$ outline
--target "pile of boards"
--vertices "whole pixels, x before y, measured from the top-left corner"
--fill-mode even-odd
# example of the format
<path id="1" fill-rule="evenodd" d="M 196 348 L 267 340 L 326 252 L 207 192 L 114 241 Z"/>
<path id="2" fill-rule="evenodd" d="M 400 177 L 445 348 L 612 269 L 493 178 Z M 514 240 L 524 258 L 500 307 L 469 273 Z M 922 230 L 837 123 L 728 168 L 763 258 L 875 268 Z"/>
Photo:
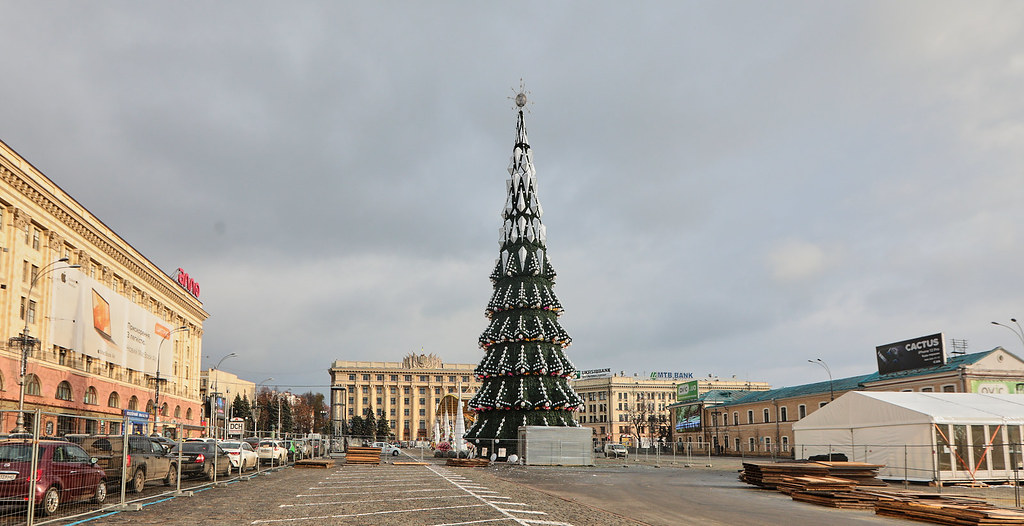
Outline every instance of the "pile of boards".
<path id="1" fill-rule="evenodd" d="M 465 467 L 487 467 L 490 463 L 489 458 L 484 457 L 483 457 L 469 459 L 465 458 L 449 458 L 446 462 L 446 466 Z"/>
<path id="2" fill-rule="evenodd" d="M 744 482 L 766 488 L 775 489 L 791 496 L 794 500 L 837 508 L 852 509 L 875 509 L 875 514 L 945 525 L 1024 525 L 1024 512 L 990 505 L 983 500 L 918 492 L 896 491 L 877 488 L 886 484 L 877 478 L 878 470 L 883 466 L 852 462 L 781 462 L 777 463 L 744 463 L 740 478 Z"/>
<path id="3" fill-rule="evenodd" d="M 349 446 L 346 452 L 346 464 L 380 464 L 381 456 L 381 448 L 377 447 L 355 447 Z"/>

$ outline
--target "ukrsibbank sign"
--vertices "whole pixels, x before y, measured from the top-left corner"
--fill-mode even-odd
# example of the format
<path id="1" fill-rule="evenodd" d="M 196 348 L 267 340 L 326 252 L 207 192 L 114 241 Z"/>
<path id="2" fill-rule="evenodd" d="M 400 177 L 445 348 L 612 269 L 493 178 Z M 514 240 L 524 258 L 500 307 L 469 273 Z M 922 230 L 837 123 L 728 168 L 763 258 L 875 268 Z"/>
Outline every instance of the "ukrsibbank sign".
<path id="1" fill-rule="evenodd" d="M 161 319 L 95 280 L 75 269 L 65 269 L 54 273 L 51 297 L 51 341 L 56 345 L 133 370 L 151 374 L 156 373 L 158 353 L 160 356 L 160 370 L 168 374 L 172 371 L 174 348 L 173 341 L 161 349 L 160 342 L 173 339 L 170 329 Z"/>

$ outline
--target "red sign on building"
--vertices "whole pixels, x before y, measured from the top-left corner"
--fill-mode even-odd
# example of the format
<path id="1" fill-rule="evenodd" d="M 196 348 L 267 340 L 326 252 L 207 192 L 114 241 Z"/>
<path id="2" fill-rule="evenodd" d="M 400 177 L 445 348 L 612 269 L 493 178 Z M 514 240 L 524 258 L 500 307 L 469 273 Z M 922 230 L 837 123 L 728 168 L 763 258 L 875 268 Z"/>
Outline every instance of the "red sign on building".
<path id="1" fill-rule="evenodd" d="M 176 275 L 177 282 L 184 288 L 191 293 L 194 297 L 198 298 L 200 294 L 200 285 L 190 277 L 182 268 L 178 268 Z"/>

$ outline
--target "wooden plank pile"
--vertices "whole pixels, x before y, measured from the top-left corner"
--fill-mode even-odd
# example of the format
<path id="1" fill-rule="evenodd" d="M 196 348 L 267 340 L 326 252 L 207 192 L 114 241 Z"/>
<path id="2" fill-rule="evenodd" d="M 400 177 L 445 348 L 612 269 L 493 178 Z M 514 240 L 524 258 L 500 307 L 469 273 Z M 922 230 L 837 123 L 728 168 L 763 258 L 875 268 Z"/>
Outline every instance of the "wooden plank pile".
<path id="1" fill-rule="evenodd" d="M 1024 512 L 1014 509 L 1000 508 L 989 504 L 982 500 L 950 496 L 939 496 L 931 494 L 911 494 L 892 492 L 885 492 L 879 495 L 879 499 L 875 504 L 876 514 L 884 516 L 901 518 L 943 525 L 957 526 L 966 525 L 1024 525 Z"/>
<path id="2" fill-rule="evenodd" d="M 784 477 L 805 476 L 828 476 L 828 468 L 820 463 L 810 462 L 793 462 L 765 463 L 743 462 L 744 469 L 741 473 L 740 480 L 749 484 L 771 489 L 775 489 L 779 483 L 784 482 Z"/>
<path id="3" fill-rule="evenodd" d="M 490 463 L 489 458 L 484 457 L 470 459 L 464 458 L 448 458 L 446 462 L 446 466 L 465 467 L 487 467 Z"/>
<path id="4" fill-rule="evenodd" d="M 837 483 L 858 486 L 887 486 L 884 482 L 877 478 L 881 465 L 852 462 L 790 462 L 768 463 L 744 462 L 744 469 L 740 476 L 740 480 L 757 486 L 774 489 L 782 486 L 791 491 L 805 489 L 820 490 L 820 487 L 801 488 L 800 485 L 817 486 Z M 844 479 L 842 483 L 838 481 L 813 480 L 820 477 Z M 812 477 L 812 480 L 798 480 L 802 477 Z M 847 490 L 851 487 L 835 488 L 841 490 Z"/>
<path id="5" fill-rule="evenodd" d="M 333 467 L 334 463 L 333 459 L 307 459 L 303 460 L 295 461 L 294 466 L 297 468 L 329 468 Z"/>
<path id="6" fill-rule="evenodd" d="M 879 515 L 952 526 L 1002 526 L 1011 525 L 1024 526 L 1024 511 L 993 506 L 981 499 L 916 492 L 885 490 L 874 487 L 887 485 L 876 477 L 881 466 L 861 463 L 839 462 L 783 462 L 779 463 L 745 463 L 740 479 L 747 483 L 767 488 L 773 488 L 790 495 L 793 500 L 837 508 L 854 509 L 873 509 Z"/>
<path id="7" fill-rule="evenodd" d="M 346 452 L 346 464 L 380 464 L 381 456 L 381 448 L 375 447 L 355 447 L 349 446 Z"/>

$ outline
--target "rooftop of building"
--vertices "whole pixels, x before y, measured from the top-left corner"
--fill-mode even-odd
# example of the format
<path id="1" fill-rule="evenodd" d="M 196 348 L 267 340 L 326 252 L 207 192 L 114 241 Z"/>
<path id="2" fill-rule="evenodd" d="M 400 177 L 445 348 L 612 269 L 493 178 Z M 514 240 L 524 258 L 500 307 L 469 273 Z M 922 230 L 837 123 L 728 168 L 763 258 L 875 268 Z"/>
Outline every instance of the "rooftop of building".
<path id="1" fill-rule="evenodd" d="M 744 396 L 732 396 L 720 402 L 710 399 L 706 401 L 724 405 L 733 405 L 825 394 L 830 392 L 838 394 L 862 388 L 867 384 L 878 381 L 922 376 L 955 371 L 962 367 L 976 363 L 992 353 L 1002 349 L 998 347 L 988 351 L 950 356 L 944 365 L 901 371 L 883 375 L 876 372 L 870 374 L 841 378 L 806 384 L 784 387 L 762 391 L 746 392 Z M 687 402 L 673 405 L 687 405 L 695 402 Z M 733 391 L 734 394 L 742 391 Z"/>

